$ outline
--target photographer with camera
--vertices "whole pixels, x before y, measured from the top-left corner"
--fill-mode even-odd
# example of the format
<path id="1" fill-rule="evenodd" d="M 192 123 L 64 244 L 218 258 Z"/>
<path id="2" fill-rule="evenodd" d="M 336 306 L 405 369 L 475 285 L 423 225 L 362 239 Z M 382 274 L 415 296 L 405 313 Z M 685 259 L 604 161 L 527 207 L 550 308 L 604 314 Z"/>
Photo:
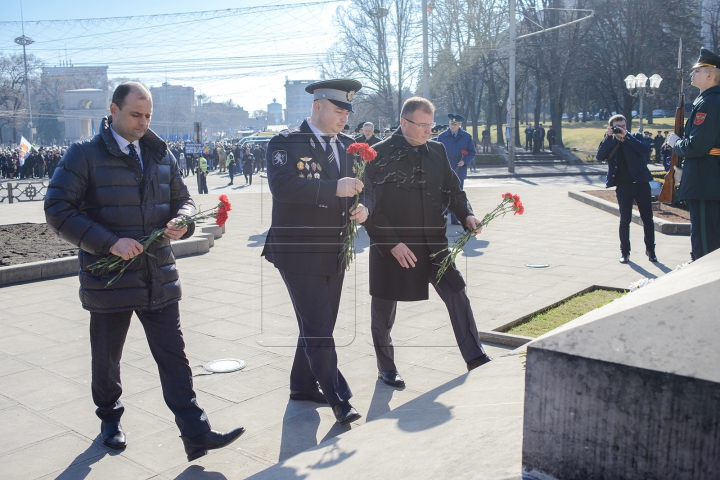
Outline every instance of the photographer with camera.
<path id="1" fill-rule="evenodd" d="M 650 148 L 644 140 L 641 133 L 629 134 L 625 117 L 621 115 L 614 115 L 609 120 L 609 124 L 604 138 L 600 144 L 596 154 L 597 161 L 607 161 L 608 167 L 606 188 L 615 186 L 620 215 L 619 233 L 621 246 L 621 254 L 620 263 L 629 264 L 630 247 L 629 228 L 632 218 L 632 212 L 633 202 L 637 203 L 640 215 L 643 223 L 646 254 L 651 262 L 658 262 L 655 252 L 655 240 L 650 183 L 652 177 L 645 159 L 650 152 Z"/>

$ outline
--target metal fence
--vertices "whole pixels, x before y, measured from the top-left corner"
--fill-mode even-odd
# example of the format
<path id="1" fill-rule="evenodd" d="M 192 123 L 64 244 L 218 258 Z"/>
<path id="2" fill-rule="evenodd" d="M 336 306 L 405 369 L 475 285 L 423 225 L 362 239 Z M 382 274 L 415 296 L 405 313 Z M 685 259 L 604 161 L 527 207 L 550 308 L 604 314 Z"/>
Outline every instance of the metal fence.
<path id="1" fill-rule="evenodd" d="M 40 201 L 44 200 L 49 180 L 46 181 L 8 182 L 0 182 L 0 203 L 8 203 L 32 201 Z"/>

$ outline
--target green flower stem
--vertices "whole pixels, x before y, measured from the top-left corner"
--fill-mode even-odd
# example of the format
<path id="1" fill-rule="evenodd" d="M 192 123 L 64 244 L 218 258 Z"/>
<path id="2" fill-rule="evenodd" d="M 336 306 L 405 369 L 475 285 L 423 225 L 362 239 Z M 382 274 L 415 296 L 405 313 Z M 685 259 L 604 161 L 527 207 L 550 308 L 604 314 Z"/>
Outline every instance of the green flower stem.
<path id="1" fill-rule="evenodd" d="M 137 256 L 129 260 L 124 260 L 120 257 L 114 254 L 104 257 L 88 266 L 88 270 L 94 275 L 103 275 L 111 272 L 118 271 L 118 273 L 108 282 L 104 288 L 108 288 L 115 283 L 121 278 L 125 271 L 140 255 L 145 254 L 154 258 L 154 255 L 148 253 L 150 246 L 164 235 L 165 228 L 161 228 L 153 231 L 151 234 L 141 237 L 137 240 L 143 247 L 143 251 Z M 220 204 L 216 206 L 197 213 L 182 220 L 178 221 L 175 225 L 181 227 L 200 220 L 216 217 L 216 209 L 223 204 Z"/>
<path id="2" fill-rule="evenodd" d="M 473 229 L 465 232 L 451 245 L 436 253 L 430 255 L 431 260 L 446 252 L 448 252 L 441 262 L 436 278 L 438 284 L 446 271 L 452 266 L 454 266 L 457 256 L 463 251 L 466 244 L 473 236 Z M 484 216 L 479 225 L 481 227 L 487 226 L 493 219 L 499 216 L 504 216 L 508 213 L 513 211 L 512 206 L 514 202 L 512 198 L 508 199 L 504 198 L 502 202 L 492 211 Z"/>
<path id="3" fill-rule="evenodd" d="M 346 233 L 341 254 L 345 261 L 345 265 L 346 271 L 349 271 L 351 263 L 352 263 L 355 257 L 355 241 L 358 237 L 358 228 L 356 222 L 350 219 L 346 229 Z M 362 160 L 358 161 L 360 155 L 356 154 L 354 164 L 356 168 L 356 178 L 362 180 L 367 163 L 366 161 Z M 351 211 L 355 210 L 358 206 L 360 193 L 355 195 L 354 203 Z"/>

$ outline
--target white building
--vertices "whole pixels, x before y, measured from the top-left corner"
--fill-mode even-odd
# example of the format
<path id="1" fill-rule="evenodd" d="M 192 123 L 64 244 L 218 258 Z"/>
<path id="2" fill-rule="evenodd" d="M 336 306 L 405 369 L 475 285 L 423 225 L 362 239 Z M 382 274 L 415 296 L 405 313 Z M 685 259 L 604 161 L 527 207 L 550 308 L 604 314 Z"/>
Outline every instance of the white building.
<path id="1" fill-rule="evenodd" d="M 64 103 L 63 114 L 65 126 L 65 137 L 70 141 L 74 141 L 87 138 L 99 133 L 103 117 L 109 114 L 110 94 L 106 89 L 96 89 L 87 88 L 81 89 L 67 90 L 63 92 Z"/>
<path id="2" fill-rule="evenodd" d="M 151 129 L 163 138 L 175 140 L 186 138 L 192 138 L 195 118 L 195 91 L 193 87 L 163 84 L 162 86 L 150 88 L 153 99 L 153 112 L 151 124 Z"/>
<path id="3" fill-rule="evenodd" d="M 267 103 L 268 123 L 273 124 L 283 124 L 283 111 L 281 103 L 277 103 L 275 98 L 273 98 L 273 102 L 268 104 Z"/>
<path id="4" fill-rule="evenodd" d="M 310 116 L 313 100 L 313 96 L 304 90 L 310 84 L 317 82 L 317 80 L 295 80 L 291 81 L 286 78 L 285 86 L 286 95 L 285 123 L 291 128 L 297 126 Z"/>

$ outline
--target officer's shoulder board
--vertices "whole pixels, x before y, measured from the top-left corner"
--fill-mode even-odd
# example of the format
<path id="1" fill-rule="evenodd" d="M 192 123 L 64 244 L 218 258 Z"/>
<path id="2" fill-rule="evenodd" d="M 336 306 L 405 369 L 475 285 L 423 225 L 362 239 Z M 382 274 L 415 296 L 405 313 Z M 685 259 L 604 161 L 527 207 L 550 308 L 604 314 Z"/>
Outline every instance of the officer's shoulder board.
<path id="1" fill-rule="evenodd" d="M 337 135 L 339 139 L 345 140 L 350 142 L 353 143 L 357 141 L 355 137 L 350 136 L 341 132 Z"/>

